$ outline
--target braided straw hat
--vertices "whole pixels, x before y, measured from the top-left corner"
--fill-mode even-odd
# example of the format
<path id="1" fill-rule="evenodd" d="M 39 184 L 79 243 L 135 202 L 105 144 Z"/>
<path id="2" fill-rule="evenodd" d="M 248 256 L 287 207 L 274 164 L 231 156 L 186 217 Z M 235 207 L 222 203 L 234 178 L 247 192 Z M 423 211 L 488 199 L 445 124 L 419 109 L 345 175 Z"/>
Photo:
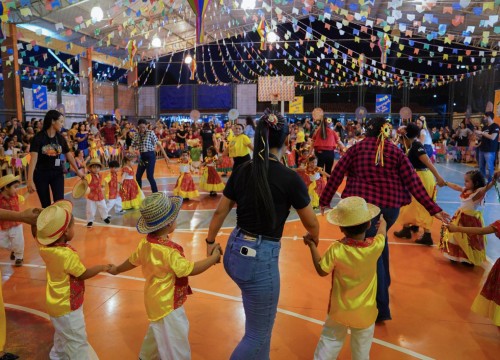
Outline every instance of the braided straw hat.
<path id="1" fill-rule="evenodd" d="M 327 213 L 327 221 L 332 224 L 344 227 L 356 226 L 368 222 L 380 213 L 380 208 L 374 205 L 367 203 L 363 198 L 355 196 L 342 199 L 337 205 L 337 206 Z"/>
<path id="2" fill-rule="evenodd" d="M 0 189 L 1 189 L 10 184 L 17 181 L 18 182 L 20 182 L 20 176 L 15 176 L 12 174 L 7 174 L 9 175 L 2 176 L 0 179 Z"/>
<path id="3" fill-rule="evenodd" d="M 150 195 L 145 198 L 141 205 L 140 210 L 141 215 L 136 226 L 139 233 L 145 234 L 153 232 L 169 225 L 177 218 L 179 212 L 183 201 L 182 197 L 176 196 L 168 196 L 161 192 L 157 192 Z"/>
<path id="4" fill-rule="evenodd" d="M 102 170 L 102 163 L 101 163 L 99 158 L 94 158 L 92 159 L 88 162 L 86 166 L 88 167 L 86 168 L 90 168 L 93 165 L 98 165 Z"/>
<path id="5" fill-rule="evenodd" d="M 73 204 L 67 200 L 60 200 L 46 208 L 39 214 L 36 225 L 37 231 L 37 239 L 40 244 L 44 245 L 48 245 L 53 243 L 62 237 L 70 223 L 72 215 Z"/>
<path id="6" fill-rule="evenodd" d="M 72 193 L 73 198 L 78 199 L 83 197 L 89 194 L 90 190 L 88 182 L 85 180 L 81 180 L 77 182 L 73 188 Z"/>

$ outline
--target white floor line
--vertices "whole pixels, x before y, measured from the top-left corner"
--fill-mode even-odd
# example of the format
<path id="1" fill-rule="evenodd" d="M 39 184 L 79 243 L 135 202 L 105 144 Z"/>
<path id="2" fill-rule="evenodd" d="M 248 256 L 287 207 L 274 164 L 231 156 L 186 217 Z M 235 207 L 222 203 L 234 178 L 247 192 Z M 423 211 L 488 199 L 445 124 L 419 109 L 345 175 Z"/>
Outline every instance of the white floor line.
<path id="1" fill-rule="evenodd" d="M 429 360 L 433 360 L 431 358 L 400 346 L 389 343 L 385 341 L 374 338 L 373 341 L 378 344 L 392 349 L 399 352 L 412 356 L 418 359 Z M 316 324 L 323 325 L 324 321 L 309 317 L 298 313 L 283 309 L 277 308 L 279 313 L 290 316 Z M 193 291 L 210 295 L 221 298 L 240 302 L 242 301 L 241 297 L 234 296 L 202 289 L 193 288 Z M 126 275 L 113 275 L 106 273 L 100 273 L 99 275 L 126 279 L 144 282 L 144 278 L 128 276 Z M 14 305 L 6 304 L 7 307 L 27 309 L 25 311 L 34 313 L 37 312 L 36 315 L 40 313 L 42 317 L 49 318 L 48 315 L 35 310 Z M 46 268 L 43 265 L 23 264 L 23 266 L 38 268 Z M 6 263 L 0 262 L 0 265 L 11 265 L 10 263 Z"/>
<path id="2" fill-rule="evenodd" d="M 8 308 L 17 310 L 29 313 L 40 317 L 46 319 L 50 321 L 50 316 L 47 314 L 38 310 L 33 309 L 18 305 L 5 303 L 5 307 Z M 95 351 L 89 343 L 89 352 L 88 354 L 89 360 L 99 360 L 99 358 Z"/>

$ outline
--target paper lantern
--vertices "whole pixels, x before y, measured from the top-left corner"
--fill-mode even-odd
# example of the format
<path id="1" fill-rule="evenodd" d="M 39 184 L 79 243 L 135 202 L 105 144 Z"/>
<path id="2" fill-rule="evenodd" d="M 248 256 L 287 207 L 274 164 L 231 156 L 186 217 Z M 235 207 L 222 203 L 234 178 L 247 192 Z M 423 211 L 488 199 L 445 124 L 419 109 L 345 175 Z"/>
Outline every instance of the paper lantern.
<path id="1" fill-rule="evenodd" d="M 238 120 L 239 115 L 239 111 L 236 109 L 231 109 L 228 113 L 228 119 L 232 121 L 236 120 L 237 118 Z"/>
<path id="2" fill-rule="evenodd" d="M 199 120 L 201 115 L 199 111 L 197 110 L 192 110 L 190 113 L 190 118 L 194 121 L 195 121 Z"/>

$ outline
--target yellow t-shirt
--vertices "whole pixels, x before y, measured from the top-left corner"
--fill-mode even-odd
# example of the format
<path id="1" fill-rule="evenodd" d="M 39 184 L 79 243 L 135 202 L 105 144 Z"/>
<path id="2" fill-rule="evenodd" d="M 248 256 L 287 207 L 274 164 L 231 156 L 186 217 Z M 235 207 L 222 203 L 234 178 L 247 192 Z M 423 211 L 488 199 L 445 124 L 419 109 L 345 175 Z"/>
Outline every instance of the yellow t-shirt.
<path id="1" fill-rule="evenodd" d="M 57 317 L 65 315 L 77 309 L 83 304 L 84 286 L 83 280 L 75 279 L 84 273 L 86 269 L 75 250 L 66 246 L 40 246 L 39 251 L 42 258 L 46 265 L 47 280 L 46 291 L 46 301 L 48 314 L 53 317 Z"/>
<path id="2" fill-rule="evenodd" d="M 296 135 L 296 143 L 301 143 L 305 142 L 305 134 L 303 130 L 302 131 L 298 131 Z"/>
<path id="3" fill-rule="evenodd" d="M 194 263 L 183 257 L 180 252 L 175 249 L 159 244 L 149 242 L 144 238 L 139 244 L 136 250 L 129 258 L 130 263 L 136 266 L 142 266 L 142 271 L 145 278 L 144 298 L 147 315 L 150 321 L 158 321 L 174 310 L 174 293 L 176 277 L 179 278 L 188 276 L 193 271 Z"/>
<path id="4" fill-rule="evenodd" d="M 331 294 L 329 318 L 339 323 L 355 328 L 363 329 L 369 327 L 375 322 L 378 312 L 376 304 L 377 281 L 376 266 L 385 244 L 385 237 L 379 234 L 372 239 L 368 239 L 364 242 L 352 240 L 336 241 L 330 246 L 321 259 L 320 264 L 322 270 L 328 273 L 333 272 L 332 290 Z"/>
<path id="5" fill-rule="evenodd" d="M 251 144 L 251 140 L 246 135 L 242 134 L 241 135 L 234 137 L 229 143 L 229 157 L 242 157 L 247 155 L 250 154 L 250 149 L 247 145 Z"/>

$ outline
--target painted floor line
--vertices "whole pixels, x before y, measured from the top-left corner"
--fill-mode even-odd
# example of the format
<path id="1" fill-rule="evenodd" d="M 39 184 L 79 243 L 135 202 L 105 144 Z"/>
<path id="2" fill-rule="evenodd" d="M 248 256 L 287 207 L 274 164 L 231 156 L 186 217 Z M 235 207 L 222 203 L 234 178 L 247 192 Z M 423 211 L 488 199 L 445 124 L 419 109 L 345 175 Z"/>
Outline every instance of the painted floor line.
<path id="1" fill-rule="evenodd" d="M 5 307 L 8 308 L 26 312 L 40 317 L 45 319 L 50 320 L 50 316 L 47 314 L 38 310 L 33 309 L 18 305 L 5 303 Z M 99 360 L 99 358 L 95 351 L 89 343 L 89 351 L 88 356 L 89 360 Z"/>
<path id="2" fill-rule="evenodd" d="M 414 357 L 418 359 L 429 360 L 433 359 L 408 349 L 374 338 L 373 341 L 379 345 L 388 347 L 394 350 Z M 319 325 L 323 325 L 324 321 L 302 315 L 301 314 L 278 308 L 278 312 L 287 315 Z M 217 297 L 240 302 L 242 301 L 241 297 L 233 296 L 221 293 L 197 288 L 193 288 L 193 291 L 211 295 Z M 135 277 L 124 275 L 113 275 L 106 273 L 100 273 L 99 275 L 126 279 L 144 282 L 144 278 Z M 23 266 L 41 268 L 45 268 L 45 266 L 28 264 L 23 264 Z M 48 315 L 28 308 L 20 307 L 19 308 L 27 309 L 26 311 L 31 312 L 28 310 L 36 311 L 47 316 L 48 319 Z M 0 262 L 0 266 L 5 264 L 10 265 L 10 263 L 4 263 Z M 18 306 L 16 305 L 8 305 L 11 306 Z"/>

